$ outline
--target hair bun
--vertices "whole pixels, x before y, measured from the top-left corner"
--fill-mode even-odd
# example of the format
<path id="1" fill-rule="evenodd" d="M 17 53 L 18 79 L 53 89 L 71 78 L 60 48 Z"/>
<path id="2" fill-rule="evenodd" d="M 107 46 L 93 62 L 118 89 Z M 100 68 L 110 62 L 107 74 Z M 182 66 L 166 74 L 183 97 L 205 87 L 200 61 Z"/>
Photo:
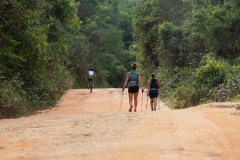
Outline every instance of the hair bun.
<path id="1" fill-rule="evenodd" d="M 132 67 L 137 67 L 136 63 L 134 63 L 133 62 Z"/>

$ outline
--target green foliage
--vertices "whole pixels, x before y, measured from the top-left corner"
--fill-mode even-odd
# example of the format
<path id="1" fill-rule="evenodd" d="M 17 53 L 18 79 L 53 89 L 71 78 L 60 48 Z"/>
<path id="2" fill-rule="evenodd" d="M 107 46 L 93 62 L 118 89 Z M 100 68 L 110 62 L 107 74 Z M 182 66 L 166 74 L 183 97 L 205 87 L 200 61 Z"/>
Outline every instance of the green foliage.
<path id="1" fill-rule="evenodd" d="M 76 25 L 78 18 L 76 15 L 77 11 L 77 6 L 78 8 L 79 3 L 77 3 L 73 0 L 46 0 L 49 6 L 51 7 L 48 7 L 48 14 L 55 19 L 60 21 L 66 24 Z"/>
<path id="2" fill-rule="evenodd" d="M 30 77 L 26 77 L 26 81 L 28 82 L 23 87 L 26 91 L 28 98 L 31 103 L 31 109 L 34 110 L 44 109 L 55 105 L 55 104 L 64 92 L 66 90 L 72 87 L 73 81 L 73 80 L 69 72 L 65 68 L 61 66 L 56 66 L 51 72 L 45 71 L 43 71 L 39 73 L 35 72 L 35 74 Z"/>
<path id="3" fill-rule="evenodd" d="M 185 48 L 183 40 L 183 31 L 179 28 L 175 26 L 171 23 L 166 22 L 159 26 L 159 36 L 160 45 L 158 53 L 161 58 L 160 62 L 165 66 L 168 66 L 169 68 L 176 67 L 183 67 L 187 66 L 188 62 L 188 56 L 184 49 Z"/>
<path id="4" fill-rule="evenodd" d="M 71 87 L 86 87 L 86 74 L 89 68 L 93 67 L 97 74 L 95 85 L 101 87 L 121 87 L 125 78 L 125 74 L 130 68 L 130 62 L 137 62 L 139 71 L 144 81 L 148 80 L 150 72 L 155 72 L 162 83 L 161 92 L 163 99 L 168 100 L 173 108 L 183 108 L 205 102 L 235 100 L 239 99 L 239 61 L 240 21 L 239 17 L 240 9 L 240 3 L 236 0 L 225 1 L 221 0 L 148 0 L 113 0 L 109 1 L 105 0 L 27 0 L 23 1 L 9 0 L 1 0 L 0 5 L 0 86 L 0 117 L 13 117 L 53 106 L 62 94 Z"/>
<path id="5" fill-rule="evenodd" d="M 209 33 L 209 37 L 208 42 L 212 47 L 211 48 L 213 51 L 221 56 L 226 57 L 231 57 L 235 58 L 235 57 L 239 56 L 239 38 L 240 32 L 238 28 L 240 19 L 239 18 L 240 8 L 235 6 L 231 3 L 227 3 L 222 7 L 217 7 L 213 8 L 211 20 L 207 33 Z"/>
<path id="6" fill-rule="evenodd" d="M 66 68 L 69 63 L 68 54 L 69 52 L 65 37 L 69 30 L 73 29 L 73 27 L 77 27 L 78 19 L 76 15 L 76 11 L 77 4 L 72 0 L 57 0 L 51 1 L 45 0 L 39 1 L 35 0 L 19 1 L 14 1 L 1 1 L 0 4 L 1 15 L 0 20 L 0 68 L 0 77 L 2 81 L 2 85 L 6 92 L 2 91 L 0 95 L 1 107 L 0 115 L 4 117 L 16 117 L 29 112 L 34 112 L 34 110 L 41 109 L 53 106 L 66 89 L 71 87 L 73 80 Z"/>
<path id="7" fill-rule="evenodd" d="M 239 63 L 236 59 L 239 55 L 239 16 L 239 2 L 234 0 L 229 1 L 217 0 L 196 1 L 196 0 L 175 1 L 176 4 L 169 6 L 173 1 L 167 2 L 163 0 L 157 1 L 144 1 L 138 0 L 135 12 L 134 27 L 136 31 L 135 37 L 138 55 L 137 60 L 145 68 L 141 71 L 146 75 L 157 68 L 161 73 L 161 78 L 164 85 L 161 88 L 161 96 L 174 108 L 182 108 L 206 102 L 215 101 L 225 101 L 239 98 L 238 77 L 228 75 L 234 75 L 232 71 Z M 177 14 L 172 14 L 171 9 L 178 6 Z M 164 7 L 170 10 L 165 11 Z"/>
<path id="8" fill-rule="evenodd" d="M 77 80 L 75 86 L 78 87 L 86 87 L 87 82 L 86 79 L 86 74 L 89 68 L 92 66 L 97 74 L 95 81 L 95 86 L 104 87 L 114 87 L 122 85 L 123 78 L 125 78 L 124 71 L 126 70 L 125 68 L 132 60 L 128 57 L 131 57 L 129 48 L 132 43 L 132 38 L 131 34 L 132 30 L 131 23 L 131 6 L 133 2 L 127 0 L 121 1 L 117 0 L 109 1 L 82 0 L 78 0 L 80 3 L 78 14 L 82 22 L 81 30 L 73 32 L 74 36 L 74 41 L 70 35 L 68 38 L 69 46 L 73 46 L 69 56 L 71 60 L 71 63 L 69 67 L 71 69 L 74 76 Z"/>
<path id="9" fill-rule="evenodd" d="M 239 23 L 240 21 L 238 16 L 240 11 L 239 5 L 237 5 L 237 2 L 230 1 L 228 2 L 224 2 L 224 5 L 221 5 L 221 3 L 213 3 L 216 5 L 211 5 L 195 10 L 192 21 L 193 21 L 198 30 L 204 39 L 206 44 L 206 45 L 210 51 L 216 54 L 219 56 L 230 59 L 238 57 L 240 52 L 239 51 L 239 37 L 240 39 Z M 200 24 L 204 24 L 205 25 L 200 25 Z"/>
<path id="10" fill-rule="evenodd" d="M 54 105 L 61 95 L 74 84 L 75 87 L 85 87 L 87 70 L 91 67 L 94 67 L 97 74 L 97 77 L 95 85 L 101 87 L 117 87 L 121 86 L 125 77 L 126 67 L 135 57 L 130 52 L 130 47 L 133 41 L 132 32 L 133 30 L 131 25 L 133 1 L 123 0 L 125 1 L 113 0 L 114 1 L 79 0 L 76 2 L 73 0 L 36 0 L 16 1 L 12 0 L 8 1 L 4 0 L 0 2 L 0 10 L 1 14 L 0 19 L 0 78 L 5 87 L 11 88 L 9 96 L 2 91 L 0 100 L 2 99 L 1 107 L 5 108 L 0 114 L 5 117 L 14 117 L 21 113 L 21 107 L 24 112 L 29 112 L 50 107 Z M 13 85 L 13 78 L 22 83 L 17 85 Z M 17 101 L 12 101 L 11 97 L 17 97 Z M 17 103 L 27 104 L 24 107 L 20 104 L 16 107 Z"/>
<path id="11" fill-rule="evenodd" d="M 177 45 L 181 43 L 181 32 L 175 25 L 179 24 L 184 18 L 184 14 L 186 11 L 186 7 L 182 0 L 176 0 L 153 0 L 149 1 L 137 0 L 136 5 L 134 12 L 134 17 L 133 22 L 135 31 L 134 37 L 136 40 L 136 44 L 134 45 L 138 47 L 138 52 L 137 60 L 141 63 L 143 70 L 141 71 L 145 73 L 149 71 L 147 70 L 152 70 L 157 67 L 161 66 L 166 68 L 166 65 L 175 65 L 172 63 L 178 63 L 178 65 L 182 65 L 180 61 L 176 62 L 175 56 L 181 54 L 183 57 L 184 55 L 181 48 L 182 47 Z M 167 37 L 174 35 L 174 37 Z M 170 42 L 167 45 L 167 41 Z M 164 36 L 168 33 L 169 35 Z M 170 57 L 167 56 L 170 55 Z M 171 68 L 171 66 L 168 67 Z"/>
<path id="12" fill-rule="evenodd" d="M 220 61 L 218 61 L 210 56 L 204 56 L 199 68 L 196 69 L 195 76 L 196 83 L 201 86 L 207 87 L 208 88 L 212 88 L 218 86 L 218 85 L 223 83 L 226 75 L 228 66 L 222 62 Z M 197 86 L 195 87 L 200 87 L 198 86 Z"/>
<path id="13" fill-rule="evenodd" d="M 195 88 L 192 86 L 188 87 L 184 86 L 179 86 L 176 90 L 177 96 L 177 100 L 176 104 L 175 109 L 180 109 L 185 108 L 191 105 L 192 103 L 193 105 L 192 101 L 193 94 L 194 95 L 196 95 L 197 94 Z"/>
<path id="14" fill-rule="evenodd" d="M 22 82 L 18 81 L 13 79 L 10 83 L 10 81 L 0 81 L 0 104 L 0 119 L 5 117 L 10 118 L 12 118 L 20 116 L 27 113 L 29 109 L 28 108 L 29 105 L 27 100 L 25 96 L 26 96 L 25 92 L 21 88 Z"/>
<path id="15" fill-rule="evenodd" d="M 214 101 L 222 102 L 227 101 L 236 100 L 238 101 L 240 97 L 239 98 L 240 92 L 240 76 L 239 78 L 240 72 L 240 66 L 239 64 L 236 66 L 234 66 L 230 68 L 228 68 L 228 74 L 225 78 L 225 83 L 218 85 L 220 86 L 215 87 L 211 90 L 209 94 L 209 98 L 210 98 Z"/>
<path id="16" fill-rule="evenodd" d="M 124 68 L 125 67 L 121 65 L 120 61 L 118 61 L 114 55 L 110 54 L 109 54 L 106 60 L 105 64 L 108 65 L 108 66 L 111 70 L 110 70 L 106 73 L 106 77 L 107 81 L 111 86 L 116 87 L 122 87 L 122 83 L 116 83 L 116 81 L 123 82 L 125 80 L 123 76 L 123 75 L 127 73 L 126 72 Z M 107 68 L 107 67 L 105 67 L 103 68 Z"/>

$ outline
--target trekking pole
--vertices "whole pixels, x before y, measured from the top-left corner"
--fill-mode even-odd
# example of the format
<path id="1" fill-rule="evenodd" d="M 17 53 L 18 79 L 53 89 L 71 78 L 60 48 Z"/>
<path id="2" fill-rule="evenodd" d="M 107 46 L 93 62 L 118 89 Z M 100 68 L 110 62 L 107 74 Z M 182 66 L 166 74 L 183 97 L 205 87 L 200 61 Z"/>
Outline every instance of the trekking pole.
<path id="1" fill-rule="evenodd" d="M 160 110 L 160 96 L 158 94 L 158 110 Z"/>
<path id="2" fill-rule="evenodd" d="M 122 93 L 121 100 L 119 112 L 120 112 L 122 103 L 123 96 L 124 90 L 123 88 Z"/>
<path id="3" fill-rule="evenodd" d="M 141 107 L 141 111 L 142 113 L 142 109 L 143 97 L 143 92 L 142 90 L 142 96 Z"/>
<path id="4" fill-rule="evenodd" d="M 146 112 L 147 112 L 148 100 L 148 94 L 147 97 L 147 101 L 146 108 Z"/>

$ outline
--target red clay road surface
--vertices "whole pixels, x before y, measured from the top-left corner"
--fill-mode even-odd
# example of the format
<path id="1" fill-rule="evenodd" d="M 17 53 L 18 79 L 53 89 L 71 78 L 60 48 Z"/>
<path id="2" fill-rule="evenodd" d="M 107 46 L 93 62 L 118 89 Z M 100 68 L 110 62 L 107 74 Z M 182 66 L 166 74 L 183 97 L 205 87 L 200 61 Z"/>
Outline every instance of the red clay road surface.
<path id="1" fill-rule="evenodd" d="M 128 110 L 128 99 L 127 90 L 124 91 L 120 113 L 120 107 L 122 94 L 121 89 L 112 88 L 108 89 L 94 89 L 92 94 L 86 89 L 80 89 L 70 90 L 60 99 L 58 107 L 43 111 L 36 115 L 15 119 L 6 119 L 0 120 L 0 160 L 240 160 L 240 111 L 236 109 L 240 106 L 240 102 L 236 103 L 213 103 L 185 109 L 177 110 L 171 110 L 161 102 L 158 111 L 150 111 L 149 104 L 146 113 L 146 92 L 144 92 L 142 101 L 142 93 L 139 93 L 138 111 L 129 113 Z"/>

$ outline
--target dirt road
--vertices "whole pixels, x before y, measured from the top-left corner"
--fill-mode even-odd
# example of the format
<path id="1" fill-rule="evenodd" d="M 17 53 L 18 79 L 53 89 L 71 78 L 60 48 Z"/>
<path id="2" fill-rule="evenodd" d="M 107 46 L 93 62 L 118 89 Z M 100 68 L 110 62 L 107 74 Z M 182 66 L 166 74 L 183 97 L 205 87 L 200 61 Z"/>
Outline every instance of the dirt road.
<path id="1" fill-rule="evenodd" d="M 240 160 L 240 112 L 235 108 L 240 106 L 240 103 L 215 103 L 179 110 L 170 110 L 161 101 L 159 110 L 153 112 L 149 110 L 149 104 L 146 113 L 146 92 L 142 101 L 142 94 L 139 95 L 139 101 L 138 112 L 128 112 L 128 102 L 127 89 L 124 93 L 120 113 L 121 89 L 112 89 L 94 89 L 92 94 L 87 89 L 77 90 L 70 90 L 60 99 L 59 106 L 49 110 L 43 111 L 39 114 L 27 117 L 16 119 L 6 119 L 0 120 L 0 159 L 3 160 L 119 160 L 189 160 Z M 141 110 L 141 101 L 142 103 L 142 111 Z"/>

